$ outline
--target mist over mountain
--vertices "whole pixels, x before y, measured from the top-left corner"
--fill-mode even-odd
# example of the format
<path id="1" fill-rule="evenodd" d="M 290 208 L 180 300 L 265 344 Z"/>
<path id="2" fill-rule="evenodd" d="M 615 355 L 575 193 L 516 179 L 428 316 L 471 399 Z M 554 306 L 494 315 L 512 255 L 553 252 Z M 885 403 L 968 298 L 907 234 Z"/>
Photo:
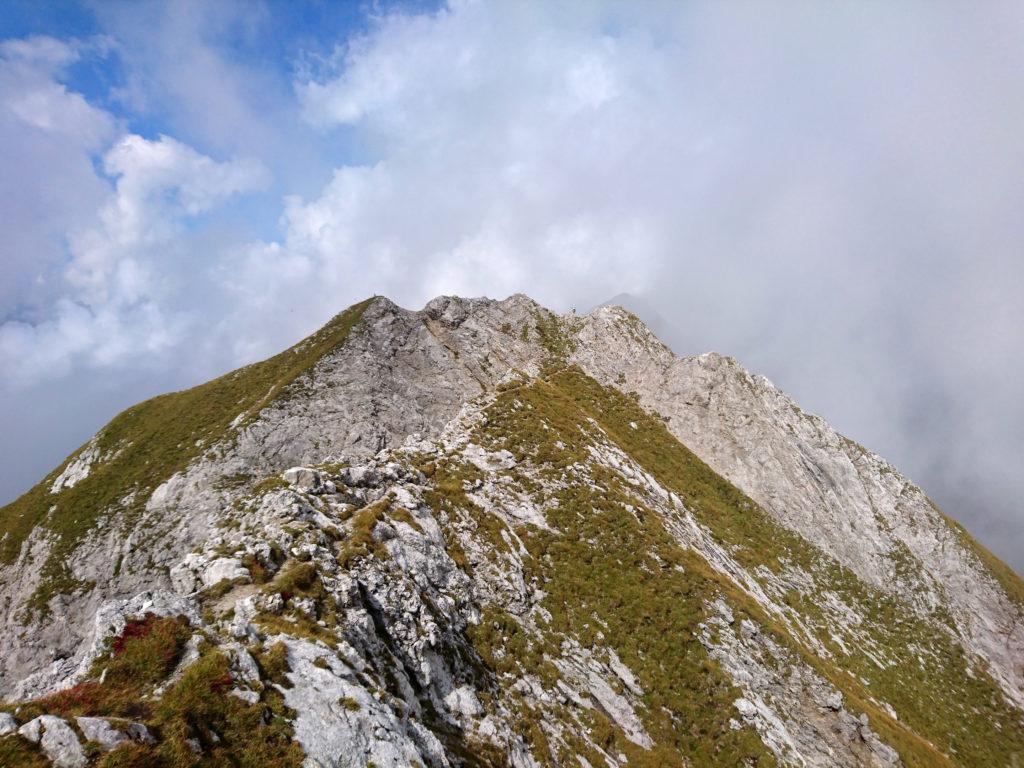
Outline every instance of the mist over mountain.
<path id="1" fill-rule="evenodd" d="M 672 325 L 661 338 L 682 356 L 716 350 L 739 358 L 849 435 L 900 465 L 1007 562 L 1024 569 L 1023 495 L 1024 287 L 1024 143 L 1024 5 L 1003 0 L 828 4 L 813 2 L 464 2 L 380 0 L 373 2 L 117 2 L 6 0 L 0 19 L 0 446 L 0 503 L 10 502 L 120 410 L 163 391 L 186 388 L 267 356 L 321 327 L 340 308 L 376 292 L 413 307 L 444 293 L 505 296 L 522 290 L 558 312 L 588 308 L 623 291 L 644 300 Z"/>

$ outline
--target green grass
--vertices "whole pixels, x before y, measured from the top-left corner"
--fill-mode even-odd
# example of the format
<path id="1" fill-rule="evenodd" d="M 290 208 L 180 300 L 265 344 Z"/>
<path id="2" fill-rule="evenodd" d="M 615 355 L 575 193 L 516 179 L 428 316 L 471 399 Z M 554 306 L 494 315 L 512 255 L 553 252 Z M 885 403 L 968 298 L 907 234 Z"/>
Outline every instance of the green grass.
<path id="1" fill-rule="evenodd" d="M 188 669 L 180 680 L 163 696 L 158 709 L 158 728 L 162 741 L 152 749 L 153 767 L 158 768 L 183 768 L 195 766 L 236 766 L 240 768 L 299 768 L 304 756 L 300 747 L 292 741 L 291 730 L 279 712 L 283 706 L 276 690 L 265 691 L 264 697 L 277 697 L 270 705 L 250 705 L 228 694 L 232 684 L 228 658 L 217 652 L 210 652 Z M 198 759 L 186 742 L 192 738 L 197 739 L 203 747 L 203 759 Z"/>
<path id="2" fill-rule="evenodd" d="M 265 588 L 267 592 L 274 592 L 289 596 L 319 594 L 316 588 L 318 584 L 318 576 L 315 566 L 310 562 L 295 562 L 285 568 L 275 578 L 272 583 Z"/>
<path id="3" fill-rule="evenodd" d="M 583 647 L 614 649 L 638 679 L 645 693 L 638 713 L 657 746 L 647 751 L 632 742 L 605 716 L 597 711 L 587 714 L 582 724 L 571 711 L 561 716 L 572 728 L 587 727 L 592 741 L 615 754 L 623 752 L 635 766 L 722 765 L 775 765 L 774 758 L 749 726 L 734 730 L 729 721 L 737 715 L 731 703 L 741 695 L 695 637 L 699 623 L 706 618 L 704 602 L 718 587 L 694 570 L 671 568 L 687 556 L 649 509 L 639 519 L 626 505 L 638 506 L 619 476 L 595 466 L 586 474 L 574 466 L 587 457 L 583 447 L 594 430 L 587 421 L 588 413 L 558 385 L 545 381 L 501 394 L 487 412 L 487 422 L 474 437 L 488 447 L 509 449 L 518 459 L 537 466 L 554 501 L 546 513 L 551 532 L 527 526 L 517 531 L 530 553 L 524 564 L 529 575 L 545 591 L 543 605 L 552 618 L 539 637 L 523 631 L 515 620 L 492 606 L 469 635 L 483 660 L 499 678 L 531 672 L 551 686 L 559 676 L 549 659 L 559 657 L 562 638 L 575 637 Z M 528 725 L 538 714 L 526 710 L 521 717 L 536 757 L 548 765 L 579 753 L 596 765 L 604 762 L 577 737 L 556 748 L 542 730 Z"/>
<path id="4" fill-rule="evenodd" d="M 339 702 L 346 710 L 355 712 L 360 710 L 361 708 L 360 704 L 354 699 L 350 697 L 346 696 L 346 697 L 341 698 Z"/>
<path id="5" fill-rule="evenodd" d="M 284 687 L 291 687 L 286 675 L 290 670 L 287 658 L 287 646 L 282 642 L 278 641 L 265 650 L 257 652 L 254 656 L 262 676 L 277 685 Z"/>
<path id="6" fill-rule="evenodd" d="M 87 478 L 55 495 L 49 492 L 53 480 L 82 450 L 78 451 L 23 496 L 0 510 L 0 563 L 11 563 L 17 556 L 25 539 L 39 525 L 53 537 L 53 545 L 43 566 L 41 582 L 28 606 L 45 613 L 51 596 L 89 586 L 76 581 L 65 565 L 68 556 L 107 510 L 123 509 L 131 515 L 141 509 L 155 488 L 230 434 L 230 425 L 241 413 L 251 420 L 266 406 L 289 393 L 289 388 L 310 373 L 317 360 L 344 343 L 372 298 L 345 310 L 314 335 L 270 359 L 240 369 L 189 390 L 159 396 L 123 411 L 98 433 L 97 442 L 101 457 L 119 452 L 113 460 L 94 463 Z"/>
<path id="7" fill-rule="evenodd" d="M 977 663 L 972 665 L 944 627 L 949 618 L 938 612 L 929 620 L 920 619 L 895 598 L 872 589 L 807 542 L 778 525 L 762 509 L 708 467 L 670 435 L 661 420 L 643 411 L 630 397 L 611 392 L 577 370 L 567 368 L 553 380 L 629 454 L 666 487 L 678 493 L 684 502 L 747 569 L 763 565 L 779 573 L 785 564 L 798 564 L 813 573 L 819 588 L 832 590 L 869 620 L 864 628 L 874 645 L 891 663 L 883 668 L 873 662 L 860 642 L 848 639 L 852 654 L 840 662 L 869 681 L 869 693 L 892 704 L 904 722 L 964 766 L 1008 764 L 1014 754 L 1024 754 L 1024 728 L 1019 713 L 1006 703 L 995 681 Z M 798 612 L 812 623 L 821 616 L 812 600 L 802 600 Z M 830 631 L 822 622 L 818 627 L 820 641 L 830 640 Z M 917 761 L 928 766 L 929 755 Z M 925 651 L 920 655 L 910 643 Z"/>
<path id="8" fill-rule="evenodd" d="M 586 459 L 585 444 L 602 438 L 594 426 L 675 494 L 747 570 L 763 567 L 780 574 L 797 565 L 813 575 L 815 593 L 789 595 L 790 610 L 804 620 L 825 646 L 834 646 L 827 623 L 815 600 L 828 588 L 866 618 L 864 644 L 848 635 L 849 656 L 819 658 L 782 622 L 771 616 L 704 561 L 674 544 L 652 511 L 637 508 L 640 519 L 622 510 L 627 491 L 616 477 L 598 470 L 596 487 L 571 482 L 554 495 L 559 502 L 546 513 L 557 534 L 518 530 L 534 557 L 530 563 L 548 596 L 545 604 L 555 620 L 554 642 L 560 633 L 575 633 L 586 646 L 601 630 L 640 679 L 652 700 L 697 722 L 700 734 L 712 732 L 716 724 L 704 710 L 718 708 L 714 669 L 702 670 L 700 649 L 680 657 L 682 643 L 658 645 L 662 638 L 690 637 L 707 595 L 724 592 L 737 608 L 756 618 L 775 638 L 839 687 L 910 766 L 1010 764 L 1014 754 L 1024 754 L 1024 724 L 982 666 L 966 658 L 945 627 L 949 619 L 940 612 L 923 620 L 892 597 L 871 589 L 812 545 L 785 529 L 677 441 L 657 416 L 644 412 L 634 398 L 594 381 L 574 367 L 549 370 L 545 380 L 499 394 L 476 438 L 486 446 L 509 449 L 519 461 L 537 466 L 549 480 L 570 481 L 575 463 Z M 490 647 L 496 641 L 487 630 L 476 635 L 484 656 L 500 674 L 511 659 L 537 659 L 537 651 L 499 619 L 494 620 L 506 655 Z M 713 764 L 715 757 L 695 752 L 698 740 L 685 748 L 703 764 Z M 891 719 L 875 701 L 886 700 L 898 711 L 901 721 Z M 881 668 L 870 659 L 869 651 L 884 656 L 890 663 Z M 670 672 L 660 671 L 652 659 L 671 661 Z M 654 722 L 647 727 L 665 737 L 664 726 Z M 844 672 L 846 668 L 865 680 L 866 685 Z"/>
<path id="9" fill-rule="evenodd" d="M 809 543 L 778 525 L 760 508 L 712 470 L 670 435 L 660 419 L 644 412 L 631 398 L 603 387 L 576 369 L 566 369 L 555 376 L 553 382 L 595 419 L 617 444 L 669 489 L 678 493 L 684 502 L 747 569 L 763 564 L 775 572 L 783 571 L 783 563 L 800 565 L 813 574 L 818 588 L 833 591 L 868 619 L 864 629 L 876 652 L 881 651 L 891 662 L 882 669 L 871 660 L 861 642 L 847 641 L 852 653 L 839 662 L 868 681 L 867 692 L 890 703 L 898 711 L 901 721 L 950 756 L 956 764 L 981 766 L 1009 764 L 1015 754 L 1024 754 L 1024 727 L 1019 712 L 1007 704 L 997 684 L 979 664 L 971 664 L 944 626 L 949 620 L 941 611 L 925 621 L 893 597 L 870 588 Z M 934 756 L 919 743 L 906 742 L 904 758 L 910 765 L 935 765 Z M 801 615 L 812 622 L 821 615 L 810 599 L 801 603 Z M 825 642 L 829 634 L 824 624 L 819 626 L 819 639 Z M 831 675 L 834 682 L 841 683 L 848 675 Z M 828 664 L 818 664 L 820 670 L 828 672 Z M 888 718 L 872 718 L 879 723 Z"/>
<path id="10" fill-rule="evenodd" d="M 52 765 L 49 760 L 45 758 L 39 749 L 26 740 L 17 736 L 12 735 L 5 737 L 0 737 L 0 768 L 48 768 Z"/>
<path id="11" fill-rule="evenodd" d="M 148 768 L 154 764 L 153 751 L 148 745 L 131 743 L 123 745 L 103 756 L 97 764 L 97 768 Z"/>
<path id="12" fill-rule="evenodd" d="M 574 352 L 578 344 L 577 333 L 584 321 L 574 316 L 564 317 L 544 309 L 539 309 L 533 313 L 535 330 L 540 344 L 548 353 L 550 362 L 563 361 Z"/>
<path id="13" fill-rule="evenodd" d="M 388 508 L 388 499 L 382 499 L 361 509 L 353 516 L 349 533 L 342 543 L 341 550 L 338 554 L 338 563 L 344 569 L 348 570 L 360 559 L 367 557 L 375 557 L 381 560 L 385 560 L 389 557 L 386 548 L 373 538 L 373 531 L 377 524 L 385 518 Z"/>

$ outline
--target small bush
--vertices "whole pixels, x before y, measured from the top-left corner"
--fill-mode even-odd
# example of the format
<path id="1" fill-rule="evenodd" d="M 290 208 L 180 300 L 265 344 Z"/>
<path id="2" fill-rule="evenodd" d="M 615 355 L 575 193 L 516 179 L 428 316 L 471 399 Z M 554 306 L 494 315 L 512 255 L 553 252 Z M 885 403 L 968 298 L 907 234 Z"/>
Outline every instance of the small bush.
<path id="1" fill-rule="evenodd" d="M 256 654 L 255 659 L 263 675 L 274 683 L 285 686 L 289 684 L 285 674 L 290 671 L 287 655 L 287 646 L 282 642 L 278 642 L 262 653 Z"/>
<path id="2" fill-rule="evenodd" d="M 295 595 L 308 595 L 313 591 L 313 587 L 317 582 L 317 574 L 315 565 L 310 562 L 301 562 L 294 564 L 278 575 L 270 585 L 269 591 L 279 593 L 284 597 L 286 601 Z"/>
<path id="3" fill-rule="evenodd" d="M 187 670 L 181 680 L 165 694 L 158 711 L 164 741 L 156 748 L 157 756 L 171 766 L 213 765 L 238 766 L 242 768 L 299 768 L 303 759 L 302 749 L 293 742 L 288 727 L 278 720 L 264 721 L 264 706 L 247 704 L 228 694 L 232 681 L 228 658 L 220 653 L 211 651 Z M 188 745 L 188 739 L 197 739 L 203 747 L 203 761 L 199 760 Z"/>
<path id="4" fill-rule="evenodd" d="M 340 698 L 339 702 L 346 710 L 353 711 L 358 711 L 361 709 L 361 705 L 354 698 L 347 696 Z"/>
<path id="5" fill-rule="evenodd" d="M 154 684 L 164 679 L 177 663 L 184 645 L 192 634 L 187 620 L 183 617 L 158 617 L 149 612 L 143 619 L 130 619 L 123 632 L 111 644 L 113 658 L 106 667 L 108 684 L 121 682 L 138 685 Z"/>

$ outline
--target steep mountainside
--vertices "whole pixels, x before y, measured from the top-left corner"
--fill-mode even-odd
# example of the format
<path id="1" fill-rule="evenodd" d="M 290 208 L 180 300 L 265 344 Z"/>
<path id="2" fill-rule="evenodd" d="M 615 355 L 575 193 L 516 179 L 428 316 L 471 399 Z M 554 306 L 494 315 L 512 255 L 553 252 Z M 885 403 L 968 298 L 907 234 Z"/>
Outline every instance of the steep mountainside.
<path id="1" fill-rule="evenodd" d="M 522 295 L 502 301 L 441 297 L 414 313 L 379 297 L 352 307 L 313 336 L 274 358 L 181 393 L 156 398 L 124 412 L 27 494 L 0 513 L 0 765 L 117 766 L 736 766 L 1012 766 L 1024 758 L 1024 584 L 886 462 L 802 411 L 767 380 L 716 354 L 677 359 L 633 314 L 608 306 L 581 317 L 554 315 Z"/>

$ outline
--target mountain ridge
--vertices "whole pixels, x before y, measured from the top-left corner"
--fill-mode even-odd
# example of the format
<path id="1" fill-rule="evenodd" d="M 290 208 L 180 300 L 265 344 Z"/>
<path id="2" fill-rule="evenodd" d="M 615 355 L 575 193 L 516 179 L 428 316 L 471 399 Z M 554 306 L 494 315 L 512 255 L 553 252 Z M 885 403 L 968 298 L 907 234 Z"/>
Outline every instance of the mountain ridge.
<path id="1" fill-rule="evenodd" d="M 141 614 L 181 617 L 211 649 L 201 659 L 227 654 L 247 704 L 274 712 L 279 694 L 295 717 L 282 716 L 312 765 L 499 764 L 629 764 L 978 765 L 1010 761 L 1024 742 L 1021 720 L 1024 641 L 1020 580 L 885 462 L 804 412 L 769 382 L 717 353 L 679 359 L 629 311 L 603 306 L 584 316 L 558 316 L 519 294 L 502 301 L 440 297 L 413 313 L 379 296 L 355 306 L 287 352 L 167 399 L 203 409 L 194 426 L 171 413 L 171 461 L 108 426 L 1 514 L 0 602 L 7 614 L 0 641 L 0 691 L 19 700 L 49 701 L 61 686 L 90 684 L 110 645 Z M 332 687 L 362 704 L 339 712 L 317 693 L 325 657 Z M 650 664 L 650 633 L 670 638 L 656 655 L 678 659 L 679 681 Z M 287 672 L 274 677 L 245 663 L 283 645 Z M 370 664 L 380 683 L 357 682 L 316 649 L 333 645 L 342 668 Z M 65 497 L 100 500 L 67 527 L 57 519 Z M 121 471 L 133 450 L 158 463 L 159 479 Z M 169 751 L 176 713 L 147 719 Z M 298 589 L 271 588 L 300 563 L 312 564 Z M 617 556 L 580 581 L 573 572 L 601 552 Z M 114 493 L 89 492 L 105 471 L 118 478 Z M 635 646 L 622 617 L 651 625 Z M 217 748 L 199 734 L 197 760 L 213 759 Z M 370 690 L 400 702 L 382 708 L 363 699 Z M 63 717 L 117 713 L 64 706 Z M 572 600 L 586 595 L 600 631 Z M 686 730 L 687 717 L 707 731 L 702 737 Z M 665 604 L 661 590 L 689 598 Z M 525 727 L 543 712 L 548 726 Z M 376 740 L 374 727 L 396 736 Z"/>

